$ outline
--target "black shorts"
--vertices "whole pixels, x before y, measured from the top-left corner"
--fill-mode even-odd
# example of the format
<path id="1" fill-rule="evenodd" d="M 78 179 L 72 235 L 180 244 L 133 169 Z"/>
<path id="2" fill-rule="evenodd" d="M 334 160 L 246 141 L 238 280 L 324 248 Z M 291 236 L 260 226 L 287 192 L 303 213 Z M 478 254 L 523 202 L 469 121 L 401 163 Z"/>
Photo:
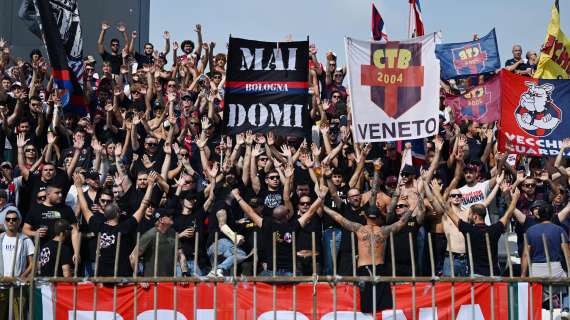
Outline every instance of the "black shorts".
<path id="1" fill-rule="evenodd" d="M 375 285 L 376 289 L 376 311 L 379 311 L 392 308 L 393 304 L 390 283 L 378 283 Z M 373 298 L 373 291 L 374 285 L 367 282 L 360 286 L 360 295 L 361 313 L 372 313 L 374 301 Z M 359 276 L 372 276 L 372 265 L 362 266 L 358 267 L 357 274 Z M 384 267 L 384 265 L 376 265 L 376 275 L 381 276 L 385 276 L 387 271 Z"/>

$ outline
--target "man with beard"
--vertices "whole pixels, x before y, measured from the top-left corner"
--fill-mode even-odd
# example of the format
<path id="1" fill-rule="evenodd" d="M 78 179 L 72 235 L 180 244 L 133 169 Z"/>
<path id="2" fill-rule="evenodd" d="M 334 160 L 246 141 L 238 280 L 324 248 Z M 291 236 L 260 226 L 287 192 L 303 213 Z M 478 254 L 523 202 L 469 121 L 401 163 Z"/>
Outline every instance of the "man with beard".
<path id="1" fill-rule="evenodd" d="M 344 217 L 339 213 L 325 206 L 324 209 L 325 213 L 330 216 L 347 230 L 356 234 L 358 246 L 358 266 L 357 275 L 362 276 L 384 275 L 388 274 L 384 262 L 385 247 L 386 241 L 392 232 L 396 233 L 403 228 L 412 214 L 410 210 L 403 214 L 399 221 L 389 226 L 383 224 L 380 212 L 372 200 L 372 204 L 365 211 L 365 224 L 351 221 Z M 390 285 L 386 283 L 376 284 L 376 301 L 372 301 L 373 293 L 373 284 L 367 283 L 360 289 L 361 303 L 361 312 L 366 313 L 373 313 L 375 307 L 381 310 L 391 308 L 393 303 L 391 298 Z"/>
<path id="2" fill-rule="evenodd" d="M 54 228 L 55 222 L 61 219 L 65 219 L 72 227 L 72 233 L 71 240 L 73 251 L 73 259 L 74 263 L 79 263 L 80 253 L 79 240 L 80 234 L 76 217 L 72 209 L 63 203 L 62 189 L 56 185 L 48 185 L 46 191 L 46 199 L 41 203 L 32 205 L 30 210 L 27 216 L 22 230 L 24 234 L 30 237 L 35 237 L 36 235 L 40 237 L 40 245 L 44 245 L 55 236 Z"/>
<path id="3" fill-rule="evenodd" d="M 120 74 L 120 67 L 123 63 L 123 59 L 121 53 L 119 40 L 115 38 L 111 39 L 110 43 L 111 53 L 107 52 L 104 45 L 104 38 L 106 33 L 111 26 L 108 23 L 104 22 L 101 25 L 101 31 L 98 40 L 97 45 L 98 51 L 104 61 L 111 63 L 111 69 L 113 74 L 118 75 Z M 117 26 L 117 31 L 123 35 L 125 46 L 126 47 L 128 43 L 128 38 L 125 25 L 121 23 Z"/>
<path id="4" fill-rule="evenodd" d="M 466 184 L 458 189 L 462 196 L 461 210 L 468 210 L 471 205 L 479 203 L 480 204 L 484 202 L 495 185 L 498 172 L 504 163 L 500 160 L 497 165 L 497 170 L 491 179 L 482 182 L 478 182 L 479 171 L 480 169 L 478 165 L 474 163 L 469 163 L 464 166 L 464 171 L 463 171 Z M 485 218 L 485 222 L 489 225 L 491 221 L 488 215 Z"/>
<path id="5" fill-rule="evenodd" d="M 452 208 L 448 207 L 445 212 L 453 223 L 464 236 L 466 240 L 469 233 L 471 244 L 473 261 L 472 262 L 474 270 L 471 270 L 471 274 L 483 276 L 491 276 L 491 267 L 495 276 L 500 274 L 499 266 L 498 249 L 499 240 L 511 218 L 515 209 L 515 205 L 520 195 L 520 191 L 515 189 L 511 199 L 510 205 L 499 221 L 489 226 L 485 224 L 486 208 L 484 204 L 474 204 L 469 209 L 468 218 L 468 222 L 462 221 Z M 491 256 L 490 262 L 487 247 L 490 246 Z M 488 235 L 488 240 L 485 236 Z"/>
<path id="6" fill-rule="evenodd" d="M 274 249 L 276 256 L 276 265 L 273 265 L 273 259 L 267 259 L 267 268 L 259 275 L 265 275 L 269 276 L 274 273 L 278 275 L 289 276 L 293 276 L 292 255 L 292 232 L 298 233 L 300 229 L 306 227 L 310 220 L 321 204 L 328 191 L 328 187 L 320 187 L 317 193 L 318 197 L 309 208 L 306 213 L 297 218 L 289 219 L 291 212 L 286 206 L 280 205 L 274 208 L 270 215 L 262 217 L 253 209 L 249 206 L 240 194 L 238 189 L 232 190 L 233 197 L 245 213 L 261 230 L 262 249 L 264 257 L 271 257 Z M 273 239 L 275 236 L 275 248 L 273 248 Z"/>

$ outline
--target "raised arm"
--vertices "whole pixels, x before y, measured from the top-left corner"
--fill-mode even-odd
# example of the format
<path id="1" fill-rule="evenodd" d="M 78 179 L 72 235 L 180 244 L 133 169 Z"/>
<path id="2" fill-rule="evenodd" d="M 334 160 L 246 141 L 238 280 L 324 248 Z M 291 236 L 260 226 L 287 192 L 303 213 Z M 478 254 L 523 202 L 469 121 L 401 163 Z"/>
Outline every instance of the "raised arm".
<path id="1" fill-rule="evenodd" d="M 26 166 L 24 156 L 24 148 L 27 143 L 30 139 L 25 139 L 25 134 L 20 132 L 17 136 L 18 159 L 18 166 L 19 168 L 24 181 L 28 181 L 30 172 Z"/>
<path id="2" fill-rule="evenodd" d="M 101 27 L 101 29 L 97 43 L 97 47 L 99 54 L 103 54 L 105 50 L 104 44 L 104 40 L 105 34 L 110 27 L 110 25 L 106 22 L 102 22 Z"/>
<path id="3" fill-rule="evenodd" d="M 403 214 L 401 218 L 396 222 L 390 225 L 381 227 L 381 231 L 385 238 L 389 237 L 390 233 L 396 233 L 402 229 L 407 223 L 412 214 L 412 211 L 408 210 L 405 214 Z"/>
<path id="4" fill-rule="evenodd" d="M 486 207 L 488 207 L 494 199 L 498 191 L 500 186 L 504 180 L 504 172 L 500 172 L 502 173 L 497 177 L 495 185 L 487 197 L 484 201 L 483 205 Z"/>
<path id="5" fill-rule="evenodd" d="M 324 212 L 328 215 L 335 221 L 341 225 L 344 228 L 349 231 L 353 232 L 357 232 L 362 226 L 362 224 L 355 222 L 349 220 L 345 218 L 339 213 L 331 209 L 326 206 L 323 206 L 323 208 Z"/>
<path id="6" fill-rule="evenodd" d="M 257 226 L 261 228 L 262 226 L 262 221 L 263 221 L 262 217 L 257 214 L 254 209 L 249 206 L 243 198 L 242 198 L 238 189 L 234 189 L 231 191 L 234 198 L 241 208 L 246 214 L 256 225 Z"/>
<path id="7" fill-rule="evenodd" d="M 74 185 L 75 185 L 77 192 L 77 196 L 79 204 L 80 210 L 83 216 L 85 221 L 88 222 L 93 215 L 92 211 L 89 208 L 86 200 L 84 194 L 82 187 L 83 185 L 83 177 L 78 173 L 74 173 L 73 176 Z"/>
<path id="8" fill-rule="evenodd" d="M 318 197 L 317 198 L 310 207 L 306 213 L 301 216 L 298 220 L 299 224 L 303 227 L 309 222 L 312 217 L 322 204 L 328 192 L 328 188 L 325 186 L 321 186 L 316 192 Z"/>
<path id="9" fill-rule="evenodd" d="M 511 201 L 509 206 L 504 214 L 500 219 L 499 221 L 505 226 L 507 226 L 516 208 L 516 204 L 520 197 L 520 191 L 517 187 L 512 194 L 511 197 Z"/>
<path id="10" fill-rule="evenodd" d="M 132 217 L 138 222 L 140 222 L 144 214 L 150 203 L 151 198 L 154 185 L 156 178 L 156 174 L 157 173 L 153 172 L 152 173 L 148 175 L 147 182 L 147 187 L 143 198 L 139 207 L 135 212 Z"/>

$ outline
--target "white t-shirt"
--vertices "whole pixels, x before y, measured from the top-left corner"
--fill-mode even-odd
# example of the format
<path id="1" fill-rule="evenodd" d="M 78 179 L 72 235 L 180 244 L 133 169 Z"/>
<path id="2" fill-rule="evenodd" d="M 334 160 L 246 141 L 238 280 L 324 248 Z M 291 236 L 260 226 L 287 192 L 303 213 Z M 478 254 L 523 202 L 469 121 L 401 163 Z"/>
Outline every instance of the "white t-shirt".
<path id="1" fill-rule="evenodd" d="M 490 180 L 485 180 L 487 181 L 476 183 L 474 186 L 470 187 L 466 185 L 458 189 L 462 194 L 462 199 L 461 210 L 467 210 L 474 204 L 482 204 L 487 197 L 491 190 L 490 187 Z M 486 225 L 490 225 L 490 219 L 488 213 L 485 218 Z"/>
<path id="2" fill-rule="evenodd" d="M 10 237 L 6 234 L 2 242 L 3 264 L 3 268 L 4 274 L 2 275 L 8 277 L 12 276 L 12 267 L 14 263 L 14 253 L 16 245 L 16 237 Z M 28 251 L 27 256 L 34 254 L 34 247 L 32 243 L 28 243 Z M 20 242 L 18 245 L 18 255 L 21 255 L 22 245 Z M 31 241 L 29 238 L 25 241 Z M 15 276 L 19 276 L 17 273 Z"/>

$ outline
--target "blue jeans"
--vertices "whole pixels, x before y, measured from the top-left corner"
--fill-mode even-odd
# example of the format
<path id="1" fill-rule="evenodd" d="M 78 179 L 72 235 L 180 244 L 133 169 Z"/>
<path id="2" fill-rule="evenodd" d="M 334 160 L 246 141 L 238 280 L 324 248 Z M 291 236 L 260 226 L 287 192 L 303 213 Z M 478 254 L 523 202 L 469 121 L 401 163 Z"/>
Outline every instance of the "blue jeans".
<path id="1" fill-rule="evenodd" d="M 222 269 L 227 272 L 231 271 L 233 266 L 234 258 L 234 243 L 226 238 L 222 238 L 218 240 L 218 248 L 217 252 L 218 256 L 224 257 L 224 260 L 220 263 L 218 263 L 217 268 Z M 243 250 L 238 247 L 236 250 L 236 259 L 238 264 L 245 260 L 247 256 Z M 207 253 L 211 262 L 213 268 L 214 266 L 215 243 L 213 243 L 208 249 Z"/>
<path id="2" fill-rule="evenodd" d="M 454 276 L 457 277 L 467 277 L 470 275 L 469 272 L 468 262 L 467 257 L 459 258 L 456 257 L 458 256 L 454 256 L 453 263 L 454 261 Z M 443 270 L 443 275 L 446 276 L 450 277 L 451 275 L 451 265 L 450 260 L 448 255 L 446 254 L 444 261 Z"/>
<path id="3" fill-rule="evenodd" d="M 200 269 L 199 266 L 197 270 L 194 269 L 194 260 L 187 260 L 187 268 L 189 275 L 193 276 L 194 275 L 198 276 L 202 276 L 203 274 Z M 177 264 L 176 269 L 176 275 L 177 277 L 181 277 L 182 276 L 182 272 L 181 268 L 179 264 Z"/>
<path id="4" fill-rule="evenodd" d="M 323 275 L 332 275 L 333 271 L 333 264 L 332 247 L 333 233 L 336 234 L 336 254 L 338 255 L 340 248 L 342 234 L 342 230 L 337 228 L 330 228 L 324 230 L 323 235 L 323 245 L 322 243 L 323 249 L 324 258 L 323 265 Z M 333 259 L 337 259 L 336 255 Z"/>

